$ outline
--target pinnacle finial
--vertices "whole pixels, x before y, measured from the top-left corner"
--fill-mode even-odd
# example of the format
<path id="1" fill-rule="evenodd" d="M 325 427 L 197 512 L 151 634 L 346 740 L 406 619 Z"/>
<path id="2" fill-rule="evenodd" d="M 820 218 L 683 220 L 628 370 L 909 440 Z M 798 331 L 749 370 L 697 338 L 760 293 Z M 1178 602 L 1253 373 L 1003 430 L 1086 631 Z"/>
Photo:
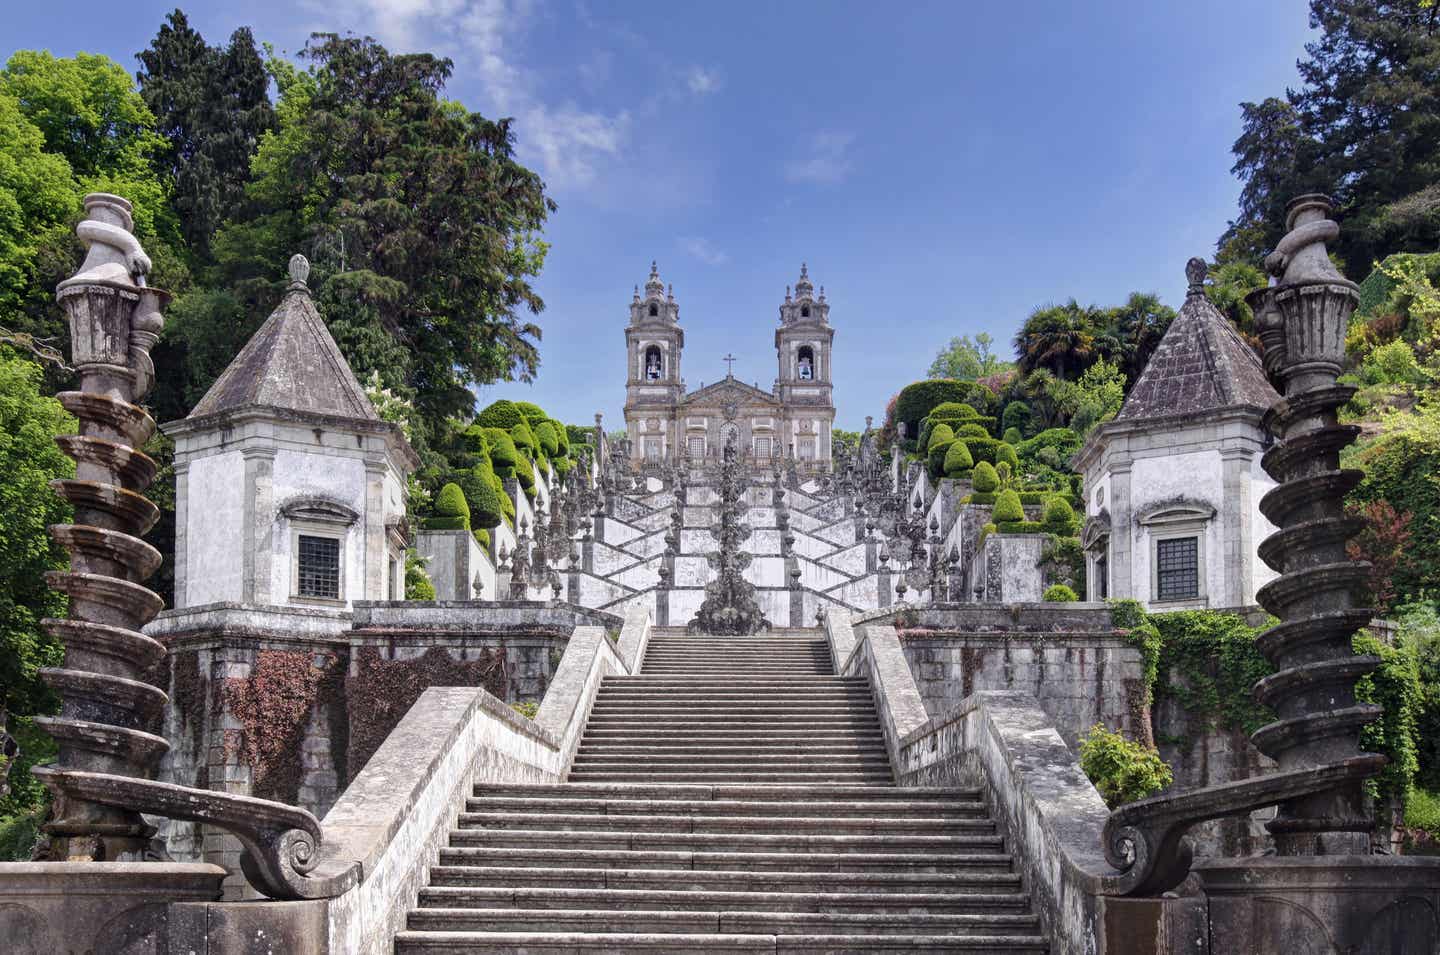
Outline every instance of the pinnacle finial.
<path id="1" fill-rule="evenodd" d="M 1197 257 L 1192 257 L 1186 262 L 1185 271 L 1188 282 L 1188 295 L 1197 295 L 1203 293 L 1205 280 L 1208 270 L 1208 266 L 1204 259 Z"/>
<path id="2" fill-rule="evenodd" d="M 310 264 L 305 256 L 297 253 L 290 258 L 288 265 L 288 272 L 292 287 L 297 286 L 308 289 L 307 283 L 310 270 Z"/>
<path id="3" fill-rule="evenodd" d="M 802 261 L 802 266 L 800 275 L 802 279 L 807 278 L 808 276 L 808 264 Z"/>

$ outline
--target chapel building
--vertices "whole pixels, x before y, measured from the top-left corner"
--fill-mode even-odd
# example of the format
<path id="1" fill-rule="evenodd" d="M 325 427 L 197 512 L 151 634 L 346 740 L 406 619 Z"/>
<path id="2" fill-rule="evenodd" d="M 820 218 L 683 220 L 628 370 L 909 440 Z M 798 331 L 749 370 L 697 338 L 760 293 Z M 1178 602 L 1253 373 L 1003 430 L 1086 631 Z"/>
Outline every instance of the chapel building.
<path id="1" fill-rule="evenodd" d="M 835 416 L 831 360 L 834 331 L 828 322 L 829 306 L 822 286 L 817 297 L 804 264 L 793 292 L 787 287 L 774 337 L 778 369 L 771 392 L 727 376 L 723 380 L 688 392 L 680 368 L 685 338 L 673 289 L 665 288 L 654 262 L 642 296 L 637 286 L 630 307 L 630 321 L 625 330 L 628 372 L 624 412 L 631 459 L 641 469 L 718 460 L 726 444 L 734 439 L 743 458 L 765 467 L 781 459 L 793 460 L 801 472 L 831 471 L 831 432 Z"/>

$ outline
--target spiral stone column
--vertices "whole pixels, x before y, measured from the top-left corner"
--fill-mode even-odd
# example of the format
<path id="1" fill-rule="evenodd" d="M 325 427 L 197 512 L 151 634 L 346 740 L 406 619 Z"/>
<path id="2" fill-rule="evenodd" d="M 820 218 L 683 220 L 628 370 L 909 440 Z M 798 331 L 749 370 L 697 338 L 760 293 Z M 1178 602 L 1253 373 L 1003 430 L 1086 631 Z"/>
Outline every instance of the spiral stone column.
<path id="1" fill-rule="evenodd" d="M 169 295 L 143 285 L 150 264 L 131 233 L 131 204 L 118 197 L 95 193 L 85 199 L 87 217 L 77 231 L 90 248 L 79 273 L 58 286 L 57 299 L 68 317 L 79 390 L 60 393 L 57 400 L 78 420 L 78 433 L 57 438 L 60 447 L 77 462 L 75 479 L 54 482 L 55 489 L 74 505 L 74 523 L 51 526 L 51 534 L 70 554 L 70 570 L 50 573 L 49 584 L 69 596 L 69 618 L 45 621 L 45 628 L 66 646 L 63 666 L 42 670 L 43 679 L 62 696 L 61 714 L 37 720 L 60 744 L 56 768 L 152 779 L 168 743 L 151 732 L 168 697 L 146 679 L 146 671 L 164 658 L 165 648 L 139 631 L 163 608 L 161 598 L 142 584 L 161 564 L 161 554 L 140 538 L 158 519 L 157 508 L 141 495 L 154 479 L 156 464 L 139 450 L 155 431 L 155 421 L 137 404 L 154 383 L 149 354 L 163 323 L 161 310 Z M 55 816 L 46 826 L 52 859 L 130 862 L 156 856 L 150 845 L 155 831 L 136 810 L 89 801 L 55 786 Z M 34 773 L 47 783 L 53 771 L 41 767 Z"/>

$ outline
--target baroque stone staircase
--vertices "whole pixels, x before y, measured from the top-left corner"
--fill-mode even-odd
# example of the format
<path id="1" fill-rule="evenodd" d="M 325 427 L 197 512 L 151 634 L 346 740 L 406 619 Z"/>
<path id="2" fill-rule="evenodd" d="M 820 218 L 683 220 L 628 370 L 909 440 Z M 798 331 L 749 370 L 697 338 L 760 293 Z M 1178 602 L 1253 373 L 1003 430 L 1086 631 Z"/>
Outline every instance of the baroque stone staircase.
<path id="1" fill-rule="evenodd" d="M 896 788 L 866 680 L 836 677 L 827 644 L 816 630 L 784 631 L 750 638 L 708 637 L 657 629 L 637 677 L 607 678 L 599 692 L 566 785 L 478 786 L 396 943 L 396 953 L 849 952 L 1045 953 L 1050 949 L 978 790 Z"/>

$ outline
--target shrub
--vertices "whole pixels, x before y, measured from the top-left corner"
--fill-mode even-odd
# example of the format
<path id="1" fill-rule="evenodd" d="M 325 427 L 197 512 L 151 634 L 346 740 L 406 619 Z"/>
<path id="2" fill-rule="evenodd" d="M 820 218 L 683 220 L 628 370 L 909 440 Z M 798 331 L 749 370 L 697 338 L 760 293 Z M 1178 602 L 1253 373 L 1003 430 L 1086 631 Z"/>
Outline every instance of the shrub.
<path id="1" fill-rule="evenodd" d="M 974 472 L 972 478 L 974 491 L 982 493 L 993 493 L 999 488 L 998 476 L 993 465 L 988 462 L 981 462 L 974 466 Z"/>
<path id="2" fill-rule="evenodd" d="M 1360 369 L 1360 378 L 1367 385 L 1424 385 L 1430 377 L 1421 366 L 1411 345 L 1401 339 L 1374 347 L 1365 358 Z"/>
<path id="3" fill-rule="evenodd" d="M 570 453 L 571 443 L 568 432 L 568 427 L 564 423 L 554 419 L 548 419 L 549 423 L 555 432 L 559 455 L 567 455 Z"/>
<path id="4" fill-rule="evenodd" d="M 1025 515 L 1018 493 L 1012 489 L 1006 489 L 997 495 L 992 516 L 992 521 L 998 525 L 1010 522 L 1021 522 L 1025 520 Z"/>
<path id="5" fill-rule="evenodd" d="M 1254 644 L 1261 627 L 1249 627 L 1241 616 L 1206 610 L 1151 613 L 1147 618 L 1162 638 L 1155 692 L 1157 706 L 1171 700 L 1187 715 L 1194 736 L 1217 730 L 1236 730 L 1249 733 L 1276 718 L 1273 711 L 1255 701 L 1250 693 L 1255 682 L 1275 670 Z"/>
<path id="6" fill-rule="evenodd" d="M 1065 584 L 1055 584 L 1046 588 L 1042 595 L 1042 600 L 1046 602 L 1075 602 L 1079 599 L 1075 591 Z"/>
<path id="7" fill-rule="evenodd" d="M 1058 494 L 1049 498 L 1045 504 L 1042 518 L 1042 522 L 1055 533 L 1065 537 L 1074 532 L 1076 521 L 1075 513 L 1068 500 Z"/>
<path id="8" fill-rule="evenodd" d="M 476 416 L 475 423 L 485 428 L 497 428 L 508 431 L 516 425 L 524 421 L 524 415 L 516 404 L 504 399 L 493 402 Z"/>
<path id="9" fill-rule="evenodd" d="M 532 430 L 541 450 L 546 458 L 553 459 L 561 453 L 559 438 L 554 426 L 549 420 L 541 420 Z"/>
<path id="10" fill-rule="evenodd" d="M 1006 444 L 1013 446 L 1018 445 L 1022 439 L 1022 435 L 1019 429 L 1013 426 L 1005 429 L 1002 439 Z"/>
<path id="11" fill-rule="evenodd" d="M 920 421 L 936 407 L 945 403 L 959 403 L 970 404 L 973 408 L 989 410 L 994 395 L 983 386 L 973 382 L 948 379 L 933 379 L 912 383 L 901 390 L 896 398 L 894 421 L 905 423 L 908 435 L 918 435 Z"/>
<path id="12" fill-rule="evenodd" d="M 539 455 L 539 446 L 534 434 L 526 422 L 521 421 L 508 430 L 517 448 L 533 459 Z"/>
<path id="13" fill-rule="evenodd" d="M 482 528 L 471 531 L 473 536 L 482 549 L 488 552 L 491 544 L 491 538 L 488 530 Z"/>
<path id="14" fill-rule="evenodd" d="M 1383 753 L 1390 758 L 1379 776 L 1367 782 L 1366 787 L 1377 799 L 1377 810 L 1383 820 L 1392 801 L 1399 802 L 1410 792 L 1418 770 L 1418 753 L 1416 739 L 1417 719 L 1422 710 L 1424 693 L 1421 685 L 1419 664 L 1413 652 L 1406 646 L 1391 646 L 1362 631 L 1353 639 L 1353 649 L 1358 653 L 1380 657 L 1378 668 L 1357 680 L 1355 694 L 1357 701 L 1380 704 L 1383 708 L 1382 716 L 1361 729 L 1360 744 L 1362 751 Z"/>
<path id="15" fill-rule="evenodd" d="M 944 458 L 949 446 L 956 440 L 953 432 L 948 425 L 942 423 L 935 426 L 930 435 L 929 441 L 925 452 L 928 456 L 930 473 L 936 477 L 942 475 L 944 470 Z"/>
<path id="16" fill-rule="evenodd" d="M 1080 766 L 1111 809 L 1145 798 L 1163 789 L 1173 781 L 1173 774 L 1156 751 L 1126 739 L 1122 734 L 1110 731 L 1101 724 L 1096 724 L 1080 742 Z"/>
<path id="17" fill-rule="evenodd" d="M 426 561 L 413 550 L 407 552 L 405 568 L 405 599 L 410 600 L 436 600 L 436 592 L 433 584 L 426 570 Z"/>
<path id="18" fill-rule="evenodd" d="M 503 478 L 514 476 L 514 470 L 521 456 L 514 442 L 507 430 L 487 427 L 484 432 L 490 447 L 490 460 L 496 474 Z"/>
<path id="19" fill-rule="evenodd" d="M 1407 828 L 1424 830 L 1434 837 L 1440 837 L 1440 793 L 1423 789 L 1413 785 L 1405 801 L 1404 823 Z"/>
<path id="20" fill-rule="evenodd" d="M 540 422 L 548 419 L 547 413 L 539 406 L 531 402 L 523 401 L 514 402 L 514 406 L 532 427 L 532 428 Z"/>
<path id="21" fill-rule="evenodd" d="M 964 442 L 956 439 L 949 446 L 945 454 L 943 462 L 943 472 L 947 478 L 960 478 L 974 466 L 974 462 Z"/>
<path id="22" fill-rule="evenodd" d="M 511 708 L 521 715 L 532 720 L 537 716 L 540 703 L 531 701 L 511 703 Z"/>
<path id="23" fill-rule="evenodd" d="M 1009 465 L 1013 471 L 1019 468 L 1019 461 L 1017 452 L 1013 444 L 1004 442 L 994 447 L 995 460 L 997 464 L 1004 463 Z"/>
<path id="24" fill-rule="evenodd" d="M 965 423 L 960 425 L 956 433 L 957 437 L 966 438 L 986 438 L 990 437 L 989 433 L 983 426 L 973 423 Z"/>
<path id="25" fill-rule="evenodd" d="M 1033 414 L 1029 405 L 1022 401 L 1012 401 L 1006 405 L 1001 416 L 1001 426 L 1007 432 L 1014 430 L 1022 435 L 1031 429 Z"/>
<path id="26" fill-rule="evenodd" d="M 504 513 L 501 501 L 503 486 L 497 491 L 495 476 L 491 467 L 486 463 L 465 472 L 457 472 L 454 479 L 464 494 L 469 511 L 471 529 L 487 529 L 497 526 L 503 518 Z"/>
<path id="27" fill-rule="evenodd" d="M 470 530 L 470 512 L 463 491 L 458 485 L 452 482 L 444 485 L 435 500 L 433 516 L 425 520 L 425 525 L 428 529 L 439 530 Z"/>
<path id="28" fill-rule="evenodd" d="M 536 477 L 533 466 L 529 460 L 522 455 L 517 462 L 514 474 L 523 492 L 532 499 L 537 496 L 536 485 Z"/>
<path id="29" fill-rule="evenodd" d="M 465 450 L 472 455 L 488 457 L 490 452 L 490 445 L 485 433 L 485 428 L 478 424 L 471 424 L 462 431 L 461 443 Z"/>
<path id="30" fill-rule="evenodd" d="M 980 416 L 975 408 L 968 404 L 956 402 L 943 402 L 929 411 L 928 416 L 936 421 L 964 421 L 976 419 Z"/>

